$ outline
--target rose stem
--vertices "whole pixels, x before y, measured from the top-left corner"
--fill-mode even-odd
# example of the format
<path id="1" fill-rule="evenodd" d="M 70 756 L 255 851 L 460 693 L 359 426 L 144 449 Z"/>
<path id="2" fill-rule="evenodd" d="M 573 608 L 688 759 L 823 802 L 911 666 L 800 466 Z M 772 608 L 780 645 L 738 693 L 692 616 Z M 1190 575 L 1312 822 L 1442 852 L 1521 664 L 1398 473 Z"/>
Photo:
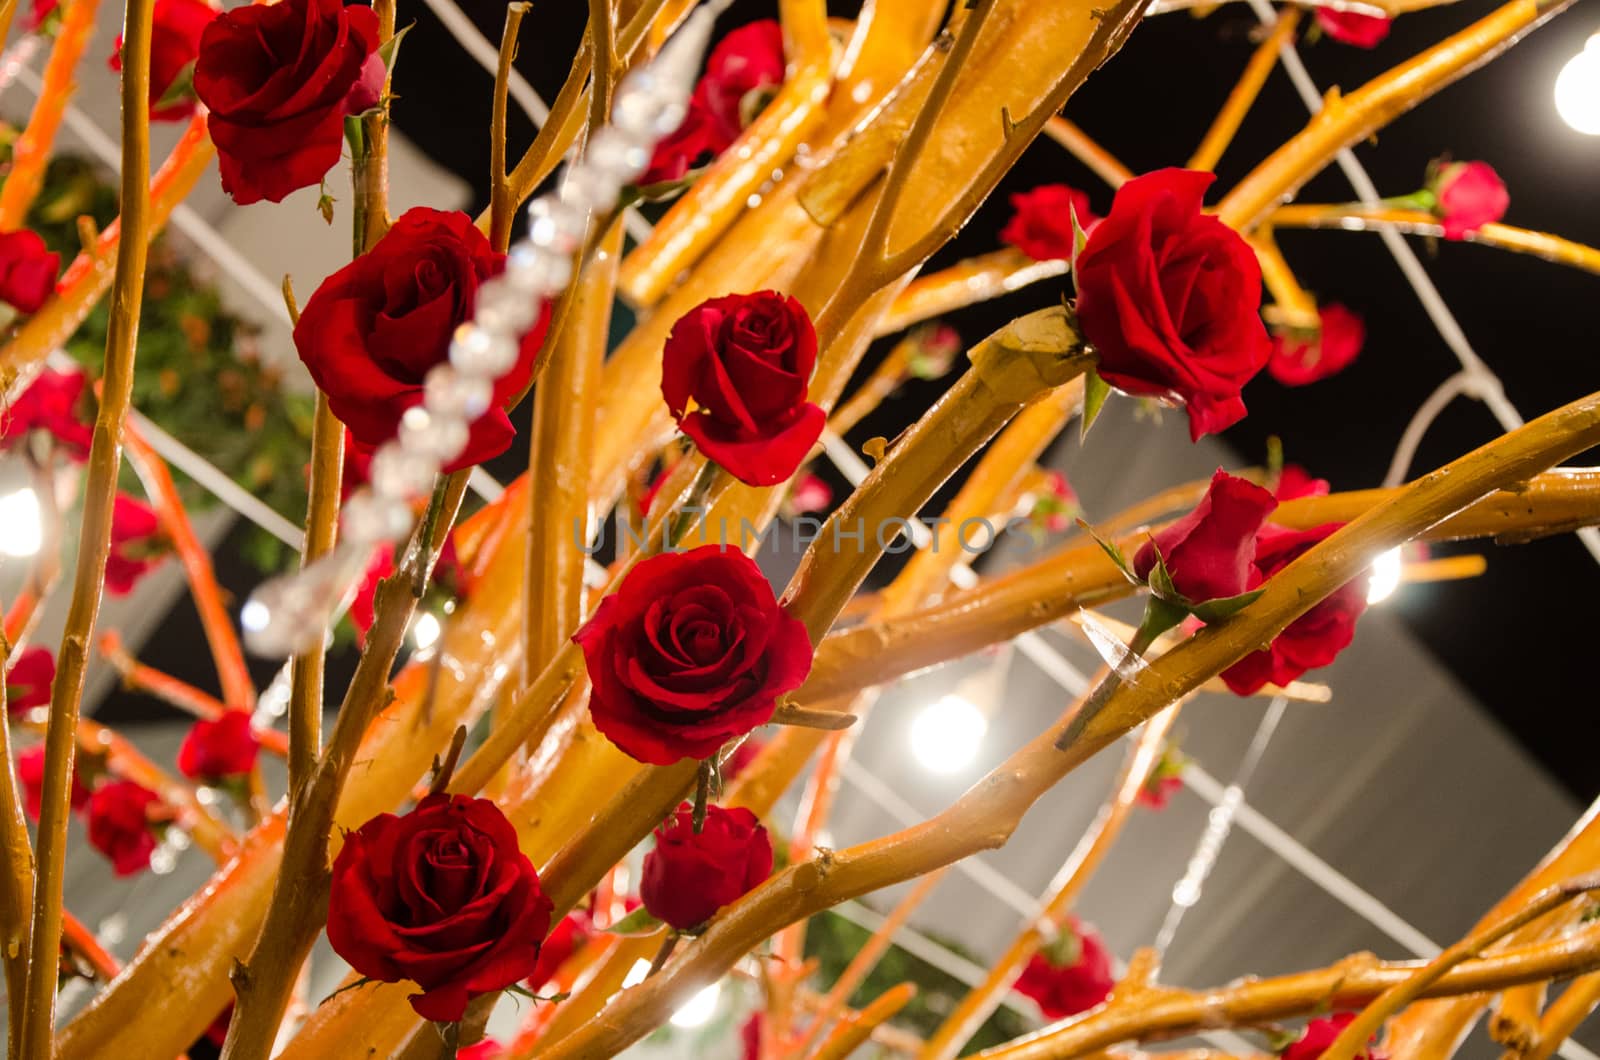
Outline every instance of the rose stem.
<path id="1" fill-rule="evenodd" d="M 196 536 L 167 466 L 133 427 L 124 432 L 128 459 L 155 505 L 162 530 L 173 545 L 183 567 L 221 683 L 224 700 L 230 709 L 254 710 L 255 690 L 237 637 L 217 583 L 208 552 Z"/>
<path id="2" fill-rule="evenodd" d="M 509 83 L 516 52 L 516 41 L 520 24 L 530 5 L 526 1 L 507 4 L 493 93 L 490 135 L 490 221 L 488 234 L 493 250 L 504 254 L 508 246 L 516 208 L 506 176 L 507 118 Z M 603 6 L 607 0 L 593 0 Z"/>
<path id="3" fill-rule="evenodd" d="M 616 54 L 616 37 L 615 14 L 611 0 L 589 0 L 588 40 L 592 51 L 588 129 L 591 136 L 606 124 L 611 112 L 612 98 L 619 70 Z M 510 23 L 508 14 L 507 35 L 515 38 L 515 27 Z M 506 61 L 502 49 L 502 64 Z M 503 159 L 501 170 L 503 176 Z"/>
<path id="4" fill-rule="evenodd" d="M 1322 170 L 1340 150 L 1364 140 L 1390 121 L 1489 60 L 1568 5 L 1572 0 L 1513 0 L 1482 19 L 1346 95 L 1331 94 L 1325 105 L 1302 130 L 1256 167 L 1221 200 L 1215 215 L 1237 230 L 1254 229 L 1282 201 L 1292 196 L 1306 180 Z"/>
<path id="5" fill-rule="evenodd" d="M 1152 717 L 1129 749 L 1107 799 L 1053 881 L 1038 918 L 1025 925 L 1006 950 L 989 968 L 984 980 L 968 992 L 934 1032 L 917 1060 L 951 1060 L 1000 1004 L 1030 959 L 1059 929 L 1081 891 L 1110 850 L 1128 820 L 1149 777 L 1159 763 L 1168 737 L 1181 705 Z"/>
<path id="6" fill-rule="evenodd" d="M 0 875 L 0 935 L 9 999 L 9 1027 L 20 1027 L 27 960 L 34 867 L 21 792 L 17 784 L 10 738 L 10 725 L 6 702 L 7 692 L 3 675 L 11 653 L 9 641 L 0 634 L 0 708 L 7 720 L 0 722 L 0 789 L 0 856 L 5 860 Z"/>
<path id="7" fill-rule="evenodd" d="M 1484 950 L 1513 931 L 1568 902 L 1575 897 L 1600 888 L 1600 875 L 1587 875 L 1550 888 L 1540 893 L 1525 907 L 1487 928 L 1479 928 L 1447 949 L 1405 980 L 1391 987 L 1367 1005 L 1322 1054 L 1323 1060 L 1351 1060 L 1366 1047 L 1368 1040 L 1380 1030 L 1388 1017 L 1413 1000 L 1450 970 L 1466 960 L 1480 956 Z"/>
<path id="8" fill-rule="evenodd" d="M 99 638 L 98 650 L 119 674 L 125 687 L 157 698 L 186 713 L 203 720 L 217 720 L 230 708 L 203 691 L 164 672 L 139 662 L 129 654 L 115 631 L 108 631 Z M 272 728 L 253 730 L 263 749 L 278 757 L 286 757 L 288 749 L 288 741 L 284 734 Z"/>
<path id="9" fill-rule="evenodd" d="M 1291 5 L 1281 9 L 1270 31 L 1257 46 L 1240 77 L 1222 106 L 1187 165 L 1191 170 L 1212 171 L 1225 152 L 1276 65 L 1281 48 L 1292 39 L 1300 17 L 1299 9 Z"/>
<path id="10" fill-rule="evenodd" d="M 121 456 L 124 420 L 130 404 L 134 359 L 146 261 L 149 181 L 148 96 L 153 0 L 128 0 L 125 19 L 124 67 L 122 81 L 122 151 L 120 199 L 123 204 L 122 225 L 131 235 L 118 249 L 99 404 L 86 476 L 75 581 L 57 660 L 41 792 L 42 808 L 36 844 L 37 877 L 21 1027 L 12 1027 L 13 1055 L 48 1060 L 52 1055 L 64 867 L 76 733 L 90 641 L 100 605 Z"/>
<path id="11" fill-rule="evenodd" d="M 355 235 L 355 245 L 358 251 L 370 251 L 387 231 L 390 224 L 387 208 L 387 133 L 389 122 L 388 104 L 391 85 L 390 71 L 386 68 L 379 96 L 384 103 L 362 119 L 365 151 L 352 158 L 352 175 L 354 212 L 360 223 L 360 228 Z M 395 0 L 373 0 L 372 6 L 379 23 L 379 41 L 389 42 L 395 35 Z"/>
<path id="12" fill-rule="evenodd" d="M 1410 234 L 1438 237 L 1443 235 L 1443 226 L 1434 215 L 1420 211 L 1379 208 L 1369 210 L 1359 205 L 1341 204 L 1294 204 L 1279 207 L 1270 214 L 1270 223 L 1276 227 L 1332 228 L 1350 231 L 1379 231 L 1391 229 Z M 1600 273 L 1600 249 L 1550 234 L 1497 223 L 1488 223 L 1466 235 L 1464 240 L 1534 256 L 1553 263 L 1574 267 L 1593 273 Z"/>
<path id="13" fill-rule="evenodd" d="M 918 276 L 897 296 L 874 331 L 879 336 L 896 333 L 918 323 L 1017 291 L 1027 285 L 1066 274 L 1069 265 L 1065 260 L 1035 261 L 1016 248 L 1007 247 L 967 259 L 939 271 Z"/>
<path id="14" fill-rule="evenodd" d="M 331 551 L 336 542 L 343 480 L 344 427 L 332 412 L 326 393 L 318 390 L 314 412 L 304 542 L 302 550 L 302 568 Z M 321 747 L 321 727 L 324 698 L 325 657 L 321 646 L 327 632 L 325 623 L 313 648 L 291 660 L 291 690 L 288 708 L 288 791 L 292 798 L 312 777 Z M 283 291 L 292 326 L 299 324 L 299 313 L 290 278 L 284 276 Z"/>
<path id="15" fill-rule="evenodd" d="M 97 936 L 67 910 L 63 908 L 62 917 L 63 930 L 62 943 L 66 949 L 82 958 L 94 971 L 97 977 L 103 982 L 108 982 L 115 977 L 120 969 L 118 961 L 100 942 Z"/>
<path id="16" fill-rule="evenodd" d="M 1534 421 L 1404 488 L 1394 500 L 1339 530 L 1266 582 L 1262 596 L 1224 624 L 1200 632 L 1156 661 L 1137 679 L 1124 684 L 1066 754 L 1053 748 L 1061 723 L 1046 730 L 947 810 L 927 822 L 887 838 L 818 857 L 788 868 L 721 912 L 702 936 L 656 978 L 615 999 L 605 1024 L 591 1023 L 551 1048 L 546 1060 L 619 1051 L 667 1017 L 694 989 L 720 976 L 756 942 L 779 928 L 846 899 L 912 877 L 980 850 L 1003 845 L 1027 808 L 1058 779 L 1113 740 L 1188 693 L 1361 572 L 1378 553 L 1405 540 L 1489 492 L 1592 446 L 1600 437 L 1600 395 L 1592 395 Z"/>
<path id="17" fill-rule="evenodd" d="M 1263 282 L 1275 303 L 1263 311 L 1269 322 L 1302 329 L 1315 329 L 1321 326 L 1316 299 L 1301 287 L 1277 245 L 1270 228 L 1263 226 L 1247 237 L 1260 265 Z"/>
<path id="18" fill-rule="evenodd" d="M 790 162 L 799 146 L 814 132 L 826 117 L 834 46 L 828 29 L 826 6 L 821 0 L 779 0 L 778 9 L 791 71 L 761 113 L 672 206 L 641 245 L 623 262 L 618 287 L 639 307 L 657 303 L 680 274 L 700 258 L 748 208 L 748 202 Z"/>
<path id="19" fill-rule="evenodd" d="M 1078 126 L 1060 115 L 1053 115 L 1044 126 L 1044 133 L 1066 150 L 1114 189 L 1134 178 L 1133 172 L 1090 137 Z"/>
<path id="20" fill-rule="evenodd" d="M 76 87 L 75 71 L 93 34 L 99 0 L 69 0 L 61 5 L 62 21 L 43 74 L 41 87 L 27 125 L 13 145 L 12 165 L 0 190 L 0 231 L 8 232 L 24 227 L 28 211 L 43 187 L 45 172 L 57 132 Z"/>

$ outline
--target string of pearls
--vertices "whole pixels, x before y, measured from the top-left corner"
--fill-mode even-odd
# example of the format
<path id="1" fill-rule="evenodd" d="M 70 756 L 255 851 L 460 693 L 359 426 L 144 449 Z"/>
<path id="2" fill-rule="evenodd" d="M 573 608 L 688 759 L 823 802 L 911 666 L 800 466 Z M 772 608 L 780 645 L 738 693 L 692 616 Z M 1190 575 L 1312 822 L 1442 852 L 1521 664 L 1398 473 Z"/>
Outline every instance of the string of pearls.
<path id="1" fill-rule="evenodd" d="M 715 0 L 698 8 L 653 59 L 625 77 L 616 90 L 610 124 L 592 134 L 581 157 L 567 168 L 557 191 L 536 198 L 529 206 L 529 234 L 510 249 L 504 272 L 480 285 L 472 319 L 459 326 L 451 340 L 448 361 L 432 368 L 425 378 L 423 401 L 405 412 L 396 438 L 377 448 L 367 484 L 344 505 L 339 543 L 332 551 L 299 571 L 274 578 L 259 586 L 240 611 L 247 647 L 260 656 L 286 657 L 316 648 L 328 619 L 354 589 L 376 544 L 401 540 L 413 530 L 413 503 L 430 492 L 441 469 L 461 454 L 467 443 L 470 424 L 489 410 L 496 380 L 515 366 L 521 339 L 538 318 L 544 306 L 568 286 L 591 217 L 614 209 L 624 188 L 646 171 L 656 145 L 681 125 L 715 18 L 729 0 Z"/>

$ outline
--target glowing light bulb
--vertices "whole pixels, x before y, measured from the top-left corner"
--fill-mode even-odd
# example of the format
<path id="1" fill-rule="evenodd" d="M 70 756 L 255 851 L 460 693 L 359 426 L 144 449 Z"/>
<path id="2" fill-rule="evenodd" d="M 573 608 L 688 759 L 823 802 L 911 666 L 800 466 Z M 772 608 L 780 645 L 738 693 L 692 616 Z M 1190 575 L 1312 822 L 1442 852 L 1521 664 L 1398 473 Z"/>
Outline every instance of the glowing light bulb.
<path id="1" fill-rule="evenodd" d="M 441 625 L 437 617 L 430 613 L 423 612 L 416 619 L 412 627 L 411 635 L 416 648 L 424 651 L 436 643 L 441 633 Z"/>
<path id="2" fill-rule="evenodd" d="M 21 489 L 0 499 L 0 553 L 13 557 L 28 557 L 38 553 L 43 544 L 43 532 L 40 509 L 37 496 L 31 489 Z"/>
<path id="3" fill-rule="evenodd" d="M 1563 121 L 1576 131 L 1588 135 L 1600 135 L 1600 33 L 1589 38 L 1584 50 L 1567 62 L 1558 75 L 1554 87 L 1554 98 L 1557 111 Z"/>
<path id="4" fill-rule="evenodd" d="M 1400 584 L 1403 564 L 1400 547 L 1396 547 L 1381 554 L 1375 559 L 1371 567 L 1368 589 L 1367 601 L 1369 605 L 1383 601 L 1393 594 Z"/>
<path id="5" fill-rule="evenodd" d="M 924 708 L 912 724 L 911 741 L 913 753 L 923 767 L 934 773 L 947 774 L 957 772 L 969 765 L 975 758 L 987 729 L 987 720 L 978 707 L 962 696 L 951 694 L 942 697 Z"/>
<path id="6" fill-rule="evenodd" d="M 676 1027 L 687 1029 L 703 1026 L 714 1016 L 720 995 L 721 981 L 710 984 L 699 992 L 679 1009 L 669 1020 Z"/>

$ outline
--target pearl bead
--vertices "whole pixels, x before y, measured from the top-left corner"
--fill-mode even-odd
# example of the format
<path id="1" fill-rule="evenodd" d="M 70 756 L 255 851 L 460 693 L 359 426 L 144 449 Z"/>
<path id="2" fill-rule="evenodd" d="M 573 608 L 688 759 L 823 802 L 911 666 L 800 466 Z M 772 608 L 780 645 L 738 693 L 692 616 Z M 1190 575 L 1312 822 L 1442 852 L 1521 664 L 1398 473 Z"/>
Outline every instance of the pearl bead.
<path id="1" fill-rule="evenodd" d="M 459 418 L 432 414 L 424 406 L 414 406 L 406 411 L 401 420 L 399 442 L 402 449 L 415 456 L 427 458 L 436 464 L 442 465 L 456 458 L 466 447 L 470 433 L 468 425 Z"/>
<path id="2" fill-rule="evenodd" d="M 447 415 L 473 422 L 487 411 L 492 398 L 493 388 L 489 380 L 459 372 L 448 364 L 442 364 L 430 369 L 424 383 L 425 401 L 430 410 L 440 415 Z"/>
<path id="3" fill-rule="evenodd" d="M 508 372 L 517 362 L 519 344 L 502 329 L 489 326 L 486 321 L 484 326 L 462 325 L 457 329 L 450 346 L 449 353 L 451 364 L 459 371 L 470 375 L 497 377 Z M 485 309 L 494 308 L 497 313 L 506 311 L 494 303 L 479 309 L 480 320 Z"/>
<path id="4" fill-rule="evenodd" d="M 367 545 L 400 538 L 409 531 L 413 522 L 410 508 L 402 502 L 378 496 L 369 490 L 361 490 L 344 505 L 342 512 L 342 530 L 345 539 Z"/>
<path id="5" fill-rule="evenodd" d="M 381 496 L 392 498 L 409 498 L 423 494 L 431 488 L 438 469 L 437 462 L 390 444 L 379 449 L 371 464 L 370 479 L 374 490 Z"/>

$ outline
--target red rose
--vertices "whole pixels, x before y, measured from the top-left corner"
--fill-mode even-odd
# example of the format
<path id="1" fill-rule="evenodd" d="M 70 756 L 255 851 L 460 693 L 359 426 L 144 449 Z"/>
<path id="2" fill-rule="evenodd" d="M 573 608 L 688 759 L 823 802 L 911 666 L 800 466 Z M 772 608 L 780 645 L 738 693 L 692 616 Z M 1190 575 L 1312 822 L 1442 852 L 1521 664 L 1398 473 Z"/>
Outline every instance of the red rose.
<path id="1" fill-rule="evenodd" d="M 793 475 L 820 435 L 827 418 L 822 408 L 805 400 L 817 353 L 817 338 L 809 316 L 798 301 L 772 291 L 708 299 L 678 319 L 667 338 L 663 353 L 662 393 L 679 426 L 707 456 L 747 485 L 768 487 Z"/>
<path id="2" fill-rule="evenodd" d="M 714 136 L 711 118 L 698 103 L 691 101 L 687 108 L 683 122 L 672 134 L 657 143 L 646 171 L 635 181 L 640 187 L 682 181 L 703 157 L 720 152 Z"/>
<path id="3" fill-rule="evenodd" d="M 1152 775 L 1140 789 L 1136 796 L 1138 803 L 1154 810 L 1160 810 L 1166 807 L 1172 795 L 1183 787 L 1182 777 L 1173 775 L 1163 776 Z"/>
<path id="4" fill-rule="evenodd" d="M 791 489 L 783 506 L 784 513 L 790 518 L 815 512 L 825 511 L 831 506 L 833 498 L 832 490 L 825 480 L 815 474 L 807 473 L 796 480 Z"/>
<path id="5" fill-rule="evenodd" d="M 1441 167 L 1430 189 L 1437 200 L 1436 213 L 1442 224 L 1444 238 L 1452 240 L 1460 240 L 1472 235 L 1483 225 L 1500 221 L 1509 207 L 1509 192 L 1494 169 L 1483 161 L 1462 162 Z"/>
<path id="6" fill-rule="evenodd" d="M 49 251 L 40 234 L 28 229 L 0 233 L 0 299 L 25 314 L 37 311 L 53 292 L 59 268 L 59 254 Z"/>
<path id="7" fill-rule="evenodd" d="M 1286 464 L 1282 469 L 1273 495 L 1280 503 L 1286 501 L 1303 497 L 1324 496 L 1329 494 L 1331 487 L 1327 480 L 1313 478 L 1302 466 L 1295 464 Z"/>
<path id="8" fill-rule="evenodd" d="M 376 547 L 360 587 L 349 608 L 349 613 L 356 630 L 358 644 L 364 645 L 366 636 L 375 620 L 375 598 L 379 583 L 394 573 L 394 545 L 386 541 Z M 430 588 L 436 588 L 452 598 L 456 596 L 461 579 L 460 565 L 455 551 L 453 538 L 447 538 L 436 562 L 430 579 Z"/>
<path id="9" fill-rule="evenodd" d="M 360 444 L 374 447 L 395 437 L 403 414 L 423 401 L 424 383 L 430 369 L 447 361 L 451 336 L 457 326 L 470 317 L 480 283 L 504 270 L 505 256 L 496 252 L 466 214 L 418 207 L 405 212 L 374 248 L 326 278 L 309 300 L 292 335 L 299 354 L 318 386 L 328 395 L 330 407 Z M 515 433 L 504 406 L 526 388 L 549 321 L 548 306 L 522 340 L 511 369 L 497 380 L 487 410 L 473 423 L 465 449 L 444 470 L 460 470 L 506 451 Z"/>
<path id="10" fill-rule="evenodd" d="M 59 0 L 34 0 L 27 22 L 27 28 L 30 33 L 38 33 L 45 22 L 59 7 Z"/>
<path id="11" fill-rule="evenodd" d="M 1035 260 L 1071 260 L 1075 243 L 1071 217 L 1075 214 L 1080 229 L 1086 232 L 1099 220 L 1091 213 L 1088 194 L 1064 184 L 1047 184 L 1010 197 L 1013 215 L 1000 234 L 1004 242 L 1019 249 Z"/>
<path id="12" fill-rule="evenodd" d="M 588 914 L 582 911 L 574 911 L 566 916 L 543 942 L 536 967 L 527 979 L 526 987 L 535 992 L 552 980 L 564 963 L 588 945 L 596 930 Z"/>
<path id="13" fill-rule="evenodd" d="M 713 48 L 707 60 L 706 68 L 694 91 L 693 101 L 704 113 L 710 124 L 712 150 L 719 153 L 732 143 L 760 112 L 769 98 L 771 89 L 784 83 L 786 69 L 781 26 L 776 20 L 767 19 L 749 23 L 730 32 Z"/>
<path id="14" fill-rule="evenodd" d="M 16 765 L 18 779 L 24 789 L 26 811 L 30 819 L 38 820 L 42 807 L 42 788 L 45 763 L 45 745 L 39 744 L 25 749 L 17 756 Z M 91 792 L 82 781 L 75 757 L 73 774 L 70 790 L 70 805 L 73 810 L 81 810 L 91 797 Z"/>
<path id="15" fill-rule="evenodd" d="M 1071 529 L 1081 508 L 1079 499 L 1066 477 L 1059 471 L 1052 470 L 1044 473 L 1042 487 L 1035 495 L 1030 516 L 1036 525 L 1051 533 L 1060 533 Z"/>
<path id="16" fill-rule="evenodd" d="M 495 1060 L 502 1055 L 504 1047 L 501 1043 L 493 1039 L 486 1038 L 475 1044 L 459 1049 L 456 1054 L 456 1060 Z"/>
<path id="17" fill-rule="evenodd" d="M 1267 370 L 1274 379 L 1287 386 L 1303 386 L 1337 374 L 1354 361 L 1361 350 L 1365 339 L 1365 329 L 1361 316 L 1338 304 L 1329 304 L 1319 309 L 1320 328 L 1312 334 L 1287 328 L 1274 334 Z"/>
<path id="18" fill-rule="evenodd" d="M 154 121 L 173 121 L 186 119 L 195 112 L 195 104 L 189 98 L 162 107 L 156 107 L 188 65 L 196 61 L 204 31 L 218 12 L 203 0 L 156 0 L 153 15 L 149 87 L 150 119 Z M 123 37 L 118 34 L 109 63 L 111 70 L 121 72 Z"/>
<path id="19" fill-rule="evenodd" d="M 1191 439 L 1231 426 L 1246 414 L 1239 390 L 1266 364 L 1271 348 L 1260 316 L 1261 282 L 1259 266 L 1250 247 L 1222 222 L 1201 212 L 1203 195 L 1213 174 L 1167 168 L 1130 180 L 1117 191 L 1110 214 L 1096 225 L 1076 263 L 1077 313 L 1084 334 L 1099 352 L 1099 373 L 1105 381 L 1129 394 L 1182 401 L 1188 409 Z"/>
<path id="20" fill-rule="evenodd" d="M 341 490 L 341 501 L 347 501 L 354 492 L 369 481 L 372 460 L 375 454 L 375 447 L 364 445 L 359 441 L 345 427 L 344 432 L 344 457 L 342 467 Z"/>
<path id="21" fill-rule="evenodd" d="M 245 5 L 217 16 L 203 31 L 194 73 L 195 94 L 209 109 L 209 131 L 217 148 L 223 188 L 240 206 L 264 199 L 277 202 L 299 188 L 317 185 L 340 159 L 344 116 L 362 112 L 376 100 L 373 82 L 382 83 L 378 19 L 370 7 L 344 4 L 341 0 L 285 0 L 275 5 Z"/>
<path id="22" fill-rule="evenodd" d="M 178 767 L 184 775 L 193 779 L 215 780 L 249 773 L 255 765 L 260 745 L 251 725 L 251 714 L 244 710 L 228 710 L 215 720 L 200 720 L 196 722 L 181 744 L 178 754 Z"/>
<path id="23" fill-rule="evenodd" d="M 9 448 L 35 430 L 47 433 L 58 450 L 76 462 L 86 461 L 92 443 L 93 429 L 85 402 L 86 378 L 81 372 L 58 372 L 46 369 L 20 394 L 0 420 L 0 448 Z"/>
<path id="24" fill-rule="evenodd" d="M 1308 1023 L 1300 1039 L 1292 1043 L 1280 1054 L 1283 1060 L 1317 1060 L 1339 1035 L 1356 1017 L 1355 1013 L 1341 1013 L 1336 1015 L 1312 1020 Z M 1386 1060 L 1381 1054 L 1369 1050 L 1357 1054 L 1356 1060 Z"/>
<path id="25" fill-rule="evenodd" d="M 56 669 L 52 652 L 46 647 L 30 647 L 13 659 L 4 677 L 6 689 L 8 715 L 20 713 L 36 707 L 48 705 L 51 699 L 51 688 Z"/>
<path id="26" fill-rule="evenodd" d="M 1328 665 L 1353 639 L 1356 621 L 1366 608 L 1366 580 L 1361 578 L 1344 585 L 1290 624 L 1266 649 L 1245 656 L 1222 673 L 1223 679 L 1236 694 L 1250 695 L 1269 683 L 1282 687 L 1309 670 Z M 1311 529 L 1294 531 L 1270 525 L 1264 527 L 1257 540 L 1250 588 L 1254 588 L 1344 525 L 1330 522 Z"/>
<path id="27" fill-rule="evenodd" d="M 767 832 L 751 810 L 708 805 L 702 832 L 694 833 L 693 808 L 684 802 L 670 819 L 655 830 L 655 846 L 644 858 L 640 889 L 644 907 L 654 917 L 679 930 L 690 931 L 706 923 L 720 909 L 743 896 L 770 876 L 774 852 Z"/>
<path id="28" fill-rule="evenodd" d="M 1035 1001 L 1047 1019 L 1059 1020 L 1085 1011 L 1103 1002 L 1114 986 L 1111 958 L 1099 936 L 1075 918 L 1069 917 L 1069 922 L 1054 941 L 1033 956 L 1013 986 L 1017 991 Z"/>
<path id="29" fill-rule="evenodd" d="M 1236 596 L 1249 590 L 1256 535 L 1277 503 L 1270 491 L 1218 469 L 1204 497 L 1192 512 L 1154 534 L 1137 552 L 1133 563 L 1135 574 L 1146 579 L 1155 565 L 1158 552 L 1177 591 L 1194 603 Z"/>
<path id="30" fill-rule="evenodd" d="M 1345 44 L 1367 49 L 1373 48 L 1388 36 L 1391 29 L 1391 18 L 1367 15 L 1356 12 L 1334 10 L 1319 6 L 1316 10 L 1317 24 L 1328 37 Z"/>
<path id="31" fill-rule="evenodd" d="M 553 908 L 528 857 L 519 849 L 515 830 L 499 808 L 487 800 L 441 793 L 427 796 L 407 815 L 380 814 L 347 836 L 333 866 L 326 933 L 332 946 L 360 975 L 384 982 L 414 981 L 422 990 L 409 998 L 418 1016 L 440 1023 L 460 1020 L 471 997 L 503 990 L 533 973 Z"/>
<path id="32" fill-rule="evenodd" d="M 800 686 L 810 669 L 813 649 L 804 625 L 784 612 L 755 562 L 737 551 L 709 544 L 683 553 L 662 553 L 644 560 L 629 572 L 618 590 L 605 598 L 573 638 L 582 649 L 592 686 L 590 710 L 595 726 L 628 755 L 641 762 L 666 766 L 685 757 L 707 759 L 729 740 L 769 722 L 778 697 Z"/>
<path id="33" fill-rule="evenodd" d="M 87 830 L 89 842 L 111 860 L 116 876 L 132 875 L 148 867 L 157 839 L 152 824 L 152 807 L 159 807 L 159 796 L 131 780 L 118 780 L 102 784 L 89 797 L 87 805 Z"/>
<path id="34" fill-rule="evenodd" d="M 117 596 L 125 595 L 133 591 L 139 580 L 162 562 L 168 547 L 161 530 L 159 516 L 151 507 L 125 494 L 118 493 L 114 502 L 109 553 L 107 558 L 105 580 L 106 591 Z"/>

